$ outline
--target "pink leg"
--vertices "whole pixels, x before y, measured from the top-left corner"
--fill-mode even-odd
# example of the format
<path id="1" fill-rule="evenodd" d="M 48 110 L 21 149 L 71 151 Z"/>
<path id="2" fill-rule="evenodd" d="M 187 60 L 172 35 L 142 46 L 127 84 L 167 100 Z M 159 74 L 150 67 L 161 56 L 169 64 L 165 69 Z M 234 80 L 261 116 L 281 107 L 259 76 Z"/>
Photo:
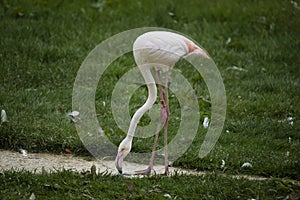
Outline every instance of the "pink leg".
<path id="1" fill-rule="evenodd" d="M 165 87 L 165 115 L 164 132 L 164 144 L 165 162 L 165 175 L 167 175 L 169 174 L 169 170 L 168 165 L 169 165 L 168 160 L 168 147 L 167 149 L 168 143 L 168 126 L 169 110 L 168 93 L 168 76 L 167 72 L 164 73 Z"/>
<path id="2" fill-rule="evenodd" d="M 165 102 L 163 96 L 162 86 L 160 76 L 160 72 L 161 71 L 157 70 L 157 76 L 158 80 L 159 92 L 161 107 L 160 115 L 159 120 L 155 134 L 154 142 L 153 147 L 152 153 L 150 161 L 149 166 L 147 169 L 143 170 L 136 171 L 135 170 L 136 174 L 141 174 L 145 175 L 150 174 L 153 169 L 154 163 L 154 159 L 157 143 L 159 134 L 161 127 L 162 122 L 167 120 L 165 119 L 164 119 L 166 114 L 165 113 L 166 111 L 165 106 Z"/>
<path id="3" fill-rule="evenodd" d="M 160 112 L 159 122 L 157 126 L 157 131 L 156 129 L 155 136 L 153 146 L 153 148 L 150 161 L 149 166 L 147 169 L 143 170 L 141 170 L 135 171 L 136 174 L 140 174 L 145 175 L 150 174 L 153 169 L 154 164 L 154 160 L 156 148 L 159 134 L 161 127 L 161 126 L 163 119 L 164 115 L 163 110 L 162 108 Z"/>

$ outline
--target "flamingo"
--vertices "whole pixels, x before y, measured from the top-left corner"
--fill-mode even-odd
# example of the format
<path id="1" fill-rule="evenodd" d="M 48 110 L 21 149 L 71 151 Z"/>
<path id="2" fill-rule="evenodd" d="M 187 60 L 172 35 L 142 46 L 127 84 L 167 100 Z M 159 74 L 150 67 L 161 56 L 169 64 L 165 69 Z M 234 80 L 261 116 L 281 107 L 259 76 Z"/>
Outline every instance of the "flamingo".
<path id="1" fill-rule="evenodd" d="M 164 127 L 164 155 L 165 175 L 169 175 L 168 160 L 168 139 L 167 141 L 168 131 L 169 105 L 168 100 L 168 69 L 172 68 L 178 60 L 193 53 L 199 54 L 204 57 L 209 59 L 208 54 L 202 49 L 189 39 L 179 34 L 166 31 L 150 31 L 139 36 L 133 43 L 133 53 L 135 61 L 146 83 L 148 91 L 148 97 L 143 106 L 138 109 L 132 117 L 126 137 L 123 139 L 118 148 L 118 152 L 115 161 L 115 165 L 119 173 L 122 174 L 122 164 L 124 159 L 131 150 L 135 130 L 139 121 L 145 112 L 149 110 L 155 102 L 157 97 L 157 89 L 156 84 L 150 69 L 154 67 L 156 72 L 158 85 L 161 108 L 159 120 L 155 134 L 152 152 L 148 169 L 136 171 L 136 174 L 141 174 L 145 175 L 150 174 L 153 169 L 154 163 L 154 158 L 158 137 L 162 123 Z M 163 92 L 161 80 L 161 70 L 163 73 L 165 92 Z"/>

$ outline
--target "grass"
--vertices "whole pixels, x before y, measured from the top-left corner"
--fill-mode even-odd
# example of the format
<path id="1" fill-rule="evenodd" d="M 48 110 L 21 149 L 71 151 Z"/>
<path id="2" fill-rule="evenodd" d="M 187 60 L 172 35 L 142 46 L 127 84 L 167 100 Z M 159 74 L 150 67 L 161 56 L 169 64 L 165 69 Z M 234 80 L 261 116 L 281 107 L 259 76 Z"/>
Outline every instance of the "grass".
<path id="1" fill-rule="evenodd" d="M 76 74 L 83 60 L 94 47 L 103 40 L 122 31 L 137 27 L 152 26 L 169 28 L 187 34 L 200 43 L 209 53 L 216 63 L 224 80 L 227 96 L 227 115 L 224 130 L 214 150 L 204 159 L 198 159 L 198 149 L 207 130 L 200 128 L 191 148 L 173 165 L 187 168 L 233 174 L 247 174 L 300 180 L 299 163 L 300 154 L 299 91 L 300 11 L 289 1 L 191 1 L 183 3 L 179 1 L 95 1 L 14 1 L 0 1 L 0 108 L 6 110 L 9 122 L 0 124 L 0 145 L 2 149 L 18 150 L 22 148 L 32 152 L 47 152 L 62 153 L 67 147 L 77 155 L 85 155 L 89 154 L 80 140 L 74 126 L 66 114 L 72 110 L 72 89 Z M 136 191 L 132 198 L 145 197 L 148 189 L 141 190 L 142 183 L 158 183 L 169 186 L 190 183 L 179 197 L 185 198 L 192 191 L 203 195 L 214 194 L 216 198 L 225 197 L 231 191 L 228 185 L 235 184 L 237 196 L 248 198 L 258 196 L 272 198 L 291 193 L 293 186 L 287 185 L 288 190 L 282 193 L 270 192 L 281 181 L 259 182 L 266 191 L 258 190 L 256 181 L 237 180 L 211 175 L 203 177 L 183 176 L 166 179 L 157 177 L 143 180 L 125 180 L 119 177 L 99 176 L 94 179 L 104 179 L 108 182 L 116 182 L 115 187 L 120 187 L 120 193 L 129 190 L 125 183 L 133 184 Z M 111 114 L 110 103 L 111 93 L 115 84 L 122 75 L 134 66 L 132 55 L 128 54 L 115 61 L 104 75 L 104 79 L 99 84 L 96 96 L 96 109 L 101 115 L 100 123 L 112 142 L 117 145 L 125 135 L 116 125 Z M 211 106 L 201 98 L 210 99 L 201 77 L 192 70 L 184 70 L 186 62 L 180 62 L 174 67 L 180 70 L 191 83 L 198 93 L 200 110 L 209 116 Z M 70 175 L 74 181 L 73 187 L 82 180 L 79 175 L 66 172 L 43 176 L 24 173 L 5 172 L 1 177 L 8 183 L 3 183 L 3 187 L 9 188 L 10 180 L 19 180 L 32 181 L 36 179 L 54 184 L 59 176 Z M 6 196 L 20 189 L 22 195 L 29 196 L 31 191 L 24 189 L 30 187 L 32 191 L 38 190 L 42 193 L 71 194 L 79 195 L 82 188 L 56 190 L 51 186 L 27 184 L 5 189 Z M 172 139 L 177 126 L 175 118 L 180 115 L 176 98 L 170 100 L 172 113 L 170 133 Z M 135 152 L 147 151 L 151 148 L 152 138 L 147 139 L 135 139 L 133 148 Z M 140 88 L 132 98 L 130 106 L 132 114 L 143 102 L 139 95 L 146 95 L 146 89 Z M 251 162 L 253 167 L 248 169 L 240 168 L 244 162 Z M 87 185 L 95 188 L 100 187 L 93 178 Z M 196 187 L 197 181 L 208 182 L 207 186 Z M 252 192 L 244 192 L 245 187 L 239 186 L 243 181 Z M 149 120 L 146 115 L 141 123 L 147 124 Z M 220 168 L 222 159 L 226 163 L 225 168 Z M 243 68 L 243 71 L 234 70 L 233 66 Z M 199 193 L 199 188 L 208 192 Z M 287 119 L 291 116 L 293 124 Z M 214 186 L 220 182 L 220 188 Z M 224 193 L 215 192 L 221 189 Z M 172 198 L 177 192 L 172 192 Z"/>
<path id="2" fill-rule="evenodd" d="M 173 199 L 244 199 L 280 199 L 287 198 L 294 199 L 299 198 L 300 185 L 294 185 L 291 181 L 276 179 L 265 181 L 252 181 L 243 178 L 239 179 L 229 178 L 212 173 L 201 177 L 195 176 L 183 176 L 179 175 L 169 178 L 162 176 L 155 176 L 144 179 L 136 178 L 125 178 L 121 176 L 112 176 L 108 174 L 94 175 L 89 172 L 77 173 L 70 171 L 64 171 L 51 174 L 45 174 L 39 175 L 26 172 L 19 173 L 6 171 L 0 176 L 2 192 L 2 199 L 19 199 L 21 198 L 28 199 L 33 193 L 35 197 L 45 199 L 167 199 L 168 195 Z M 3 195 L 4 194 L 10 194 L 10 196 Z"/>

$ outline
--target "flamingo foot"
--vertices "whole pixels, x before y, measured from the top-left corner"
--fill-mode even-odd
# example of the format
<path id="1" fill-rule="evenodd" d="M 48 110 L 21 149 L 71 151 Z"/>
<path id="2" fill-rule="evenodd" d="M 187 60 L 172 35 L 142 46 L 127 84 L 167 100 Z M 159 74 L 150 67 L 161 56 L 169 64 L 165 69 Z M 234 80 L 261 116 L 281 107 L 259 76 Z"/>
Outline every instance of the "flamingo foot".
<path id="1" fill-rule="evenodd" d="M 138 175 L 149 175 L 151 172 L 151 168 L 149 165 L 149 167 L 143 170 L 141 170 L 135 171 L 135 174 Z"/>

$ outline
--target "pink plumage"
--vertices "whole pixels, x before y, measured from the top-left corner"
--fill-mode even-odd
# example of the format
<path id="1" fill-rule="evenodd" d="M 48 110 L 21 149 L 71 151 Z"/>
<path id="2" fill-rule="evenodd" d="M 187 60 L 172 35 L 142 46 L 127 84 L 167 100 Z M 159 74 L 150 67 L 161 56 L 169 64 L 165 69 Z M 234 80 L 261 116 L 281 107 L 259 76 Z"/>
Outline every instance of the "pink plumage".
<path id="1" fill-rule="evenodd" d="M 137 174 L 149 174 L 153 170 L 154 158 L 158 136 L 162 124 L 164 127 L 164 144 L 165 166 L 165 173 L 167 176 L 169 172 L 168 167 L 168 158 L 167 139 L 169 111 L 168 100 L 168 69 L 174 66 L 177 61 L 183 57 L 187 56 L 192 53 L 196 53 L 201 55 L 206 58 L 209 58 L 206 52 L 187 38 L 179 34 L 165 31 L 151 31 L 153 32 L 148 32 L 141 35 L 136 39 L 133 45 L 133 52 L 135 60 L 147 85 L 148 91 L 148 98 L 144 105 L 138 109 L 132 118 L 130 124 L 126 137 L 120 144 L 118 149 L 118 153 L 115 160 L 115 164 L 118 171 L 122 174 L 122 166 L 123 160 L 131 150 L 133 137 L 138 123 L 143 114 L 150 109 L 155 102 L 157 97 L 157 90 L 155 81 L 151 72 L 151 67 L 155 67 L 158 82 L 161 107 L 159 122 L 155 135 L 152 154 L 148 168 L 137 172 Z M 164 73 L 163 76 L 164 80 L 163 84 L 165 87 L 165 93 L 163 94 L 160 71 L 162 68 Z"/>

